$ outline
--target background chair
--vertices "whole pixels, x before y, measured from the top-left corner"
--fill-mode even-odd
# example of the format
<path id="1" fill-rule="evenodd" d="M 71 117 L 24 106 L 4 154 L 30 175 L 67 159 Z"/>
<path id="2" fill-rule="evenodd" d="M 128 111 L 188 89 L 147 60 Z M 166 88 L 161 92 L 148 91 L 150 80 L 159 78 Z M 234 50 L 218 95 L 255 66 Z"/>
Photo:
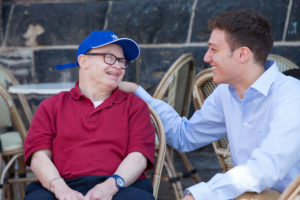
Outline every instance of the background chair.
<path id="1" fill-rule="evenodd" d="M 18 81 L 17 80 L 11 72 L 2 66 L 0 64 L 0 82 L 8 91 L 8 87 L 14 85 L 19 85 Z M 23 110 L 26 118 L 27 120 L 26 122 L 29 127 L 33 117 L 32 111 L 30 107 L 27 99 L 25 95 L 21 94 L 18 94 L 17 96 Z"/>
<path id="2" fill-rule="evenodd" d="M 288 59 L 279 55 L 273 54 L 269 54 L 268 58 L 267 59 L 275 61 L 278 67 L 279 71 L 283 72 L 287 70 L 300 68 L 297 65 Z"/>
<path id="3" fill-rule="evenodd" d="M 208 68 L 201 71 L 197 74 L 193 84 L 193 100 L 195 109 L 200 109 L 203 104 L 205 99 L 210 95 L 217 86 L 218 85 L 213 82 L 213 75 L 212 68 Z M 224 138 L 219 140 L 215 142 L 213 142 L 213 147 L 218 159 L 222 169 L 222 172 L 225 172 L 232 168 L 233 166 L 230 153 L 227 137 Z"/>
<path id="4" fill-rule="evenodd" d="M 300 173 L 288 186 L 283 192 L 280 196 L 278 200 L 300 200 Z"/>
<path id="5" fill-rule="evenodd" d="M 190 54 L 184 54 L 175 61 L 165 74 L 156 89 L 153 95 L 154 98 L 160 99 L 165 101 L 169 104 L 182 116 L 188 116 L 190 105 L 191 98 L 192 84 L 195 72 L 194 65 L 194 57 Z M 177 155 L 182 162 L 188 173 L 177 173 L 174 164 L 174 154 L 172 148 L 167 148 L 166 153 L 166 157 L 165 168 L 167 171 L 169 178 L 166 180 L 171 182 L 175 193 L 176 199 L 180 199 L 184 196 L 181 182 L 179 178 L 185 177 L 191 175 L 195 183 L 200 182 L 200 177 L 185 154 L 175 151 Z"/>
<path id="6" fill-rule="evenodd" d="M 158 115 L 153 108 L 149 105 L 148 105 L 150 113 L 151 120 L 153 125 L 155 129 L 156 137 L 158 141 L 156 141 L 156 148 L 157 150 L 155 154 L 156 155 L 156 159 L 153 177 L 152 178 L 153 192 L 153 196 L 157 199 L 161 178 L 162 171 L 165 160 L 166 144 L 166 140 L 163 125 Z"/>
<path id="7" fill-rule="evenodd" d="M 18 156 L 18 163 L 8 170 L 8 166 L 7 164 L 2 172 L 2 166 L 9 163 L 10 159 L 16 155 L 23 154 L 24 150 L 23 145 L 26 135 L 26 129 L 20 116 L 18 110 L 17 110 L 12 98 L 2 84 L 0 84 L 0 129 L 3 131 L 0 135 L 0 142 L 1 146 L 0 157 L 0 170 L 2 175 L 1 178 L 3 185 L 6 175 L 9 179 L 13 179 L 17 177 L 26 177 L 26 172 L 24 162 L 24 156 Z M 7 184 L 3 187 L 8 189 L 6 193 L 9 199 L 14 199 L 12 190 L 12 185 Z M 24 185 L 20 185 L 19 190 L 21 194 L 24 194 Z M 15 171 L 15 167 L 19 168 Z"/>

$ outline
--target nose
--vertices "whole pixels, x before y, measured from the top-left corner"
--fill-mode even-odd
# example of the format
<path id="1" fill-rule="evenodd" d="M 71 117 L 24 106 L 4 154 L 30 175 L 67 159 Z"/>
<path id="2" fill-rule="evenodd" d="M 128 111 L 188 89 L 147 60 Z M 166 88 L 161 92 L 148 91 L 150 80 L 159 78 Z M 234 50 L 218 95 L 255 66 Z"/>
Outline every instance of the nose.
<path id="1" fill-rule="evenodd" d="M 116 61 L 113 65 L 113 67 L 117 68 L 118 69 L 123 69 L 124 68 L 122 64 L 123 63 L 120 63 L 117 59 Z"/>
<path id="2" fill-rule="evenodd" d="M 208 49 L 204 56 L 204 60 L 203 58 L 204 62 L 209 63 L 211 60 L 211 54 L 209 49 Z"/>

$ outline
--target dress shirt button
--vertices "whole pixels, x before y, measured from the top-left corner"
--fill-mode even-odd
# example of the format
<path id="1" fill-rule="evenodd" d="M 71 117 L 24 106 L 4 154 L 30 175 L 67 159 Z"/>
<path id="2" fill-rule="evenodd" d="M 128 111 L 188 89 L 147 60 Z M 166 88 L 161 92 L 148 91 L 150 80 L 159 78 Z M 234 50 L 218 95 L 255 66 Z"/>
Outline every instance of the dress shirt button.
<path id="1" fill-rule="evenodd" d="M 245 124 L 243 125 L 248 126 L 248 123 L 246 122 L 243 123 Z"/>

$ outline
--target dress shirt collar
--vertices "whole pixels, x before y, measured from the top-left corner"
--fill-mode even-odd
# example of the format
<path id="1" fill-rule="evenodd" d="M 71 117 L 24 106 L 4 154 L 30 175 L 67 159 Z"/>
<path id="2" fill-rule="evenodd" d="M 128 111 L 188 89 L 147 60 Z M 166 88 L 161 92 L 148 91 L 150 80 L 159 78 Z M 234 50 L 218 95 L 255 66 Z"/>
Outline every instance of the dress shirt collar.
<path id="1" fill-rule="evenodd" d="M 265 96 L 267 96 L 272 84 L 275 80 L 279 72 L 279 71 L 275 62 L 270 60 L 266 60 L 264 68 L 265 68 L 265 72 L 249 87 L 254 89 Z M 231 85 L 229 85 L 229 89 L 233 95 L 233 93 L 237 90 Z"/>
<path id="2" fill-rule="evenodd" d="M 250 87 L 261 93 L 265 96 L 267 96 L 272 84 L 275 80 L 279 72 L 279 71 L 275 62 L 270 60 L 267 60 L 264 67 L 265 68 L 265 72 L 253 83 Z"/>

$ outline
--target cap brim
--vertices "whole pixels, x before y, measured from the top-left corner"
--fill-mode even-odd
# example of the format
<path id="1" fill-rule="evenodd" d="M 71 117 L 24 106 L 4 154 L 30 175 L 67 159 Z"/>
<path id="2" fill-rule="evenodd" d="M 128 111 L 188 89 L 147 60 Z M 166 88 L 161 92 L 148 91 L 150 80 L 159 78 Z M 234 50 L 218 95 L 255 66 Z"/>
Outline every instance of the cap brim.
<path id="1" fill-rule="evenodd" d="M 110 44 L 116 44 L 122 47 L 124 53 L 124 57 L 129 61 L 131 61 L 135 59 L 139 56 L 140 52 L 140 50 L 137 44 L 134 40 L 127 38 L 121 38 L 104 44 L 102 44 L 98 46 L 93 47 L 92 50 L 93 48 L 97 48 Z"/>

